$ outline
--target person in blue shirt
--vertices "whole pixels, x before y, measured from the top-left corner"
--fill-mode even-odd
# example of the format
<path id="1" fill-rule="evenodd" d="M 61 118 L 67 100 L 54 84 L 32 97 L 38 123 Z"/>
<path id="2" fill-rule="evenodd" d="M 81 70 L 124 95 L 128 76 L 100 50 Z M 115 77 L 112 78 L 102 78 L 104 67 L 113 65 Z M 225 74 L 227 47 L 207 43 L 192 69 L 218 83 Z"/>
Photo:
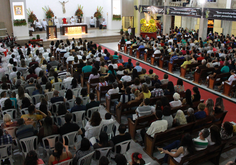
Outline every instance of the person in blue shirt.
<path id="1" fill-rule="evenodd" d="M 142 71 L 142 67 L 138 65 L 140 65 L 140 63 L 138 62 L 136 62 L 136 66 L 133 68 L 137 70 L 137 72 L 141 72 Z"/>
<path id="2" fill-rule="evenodd" d="M 71 108 L 70 112 L 73 112 L 86 110 L 86 106 L 85 105 L 81 105 L 82 100 L 80 99 L 82 98 L 78 97 L 76 99 L 76 105 L 75 106 Z"/>
<path id="3" fill-rule="evenodd" d="M 104 58 L 104 60 L 107 60 L 105 61 L 110 60 L 109 55 L 110 57 L 110 52 L 109 54 L 108 52 Z"/>
<path id="4" fill-rule="evenodd" d="M 132 68 L 133 67 L 133 63 L 132 62 L 131 63 L 132 59 L 128 59 L 128 60 L 129 61 L 124 63 L 124 67 L 125 67 L 129 64 Z"/>
<path id="5" fill-rule="evenodd" d="M 91 66 L 91 62 L 87 61 L 86 67 L 85 65 L 82 69 L 82 72 L 85 73 L 92 72 L 92 68 L 94 67 Z"/>
<path id="6" fill-rule="evenodd" d="M 140 43 L 140 47 L 139 45 L 138 50 L 145 48 L 146 47 L 142 44 L 144 43 Z M 144 51 L 140 51 L 140 55 L 141 53 L 142 55 L 146 52 Z"/>
<path id="7" fill-rule="evenodd" d="M 173 57 L 170 58 L 170 62 L 172 65 L 173 61 L 178 59 L 178 56 L 175 54 L 171 56 Z"/>
<path id="8" fill-rule="evenodd" d="M 198 113 L 197 111 L 194 115 L 197 120 L 200 119 L 202 119 L 206 117 L 206 114 L 204 110 L 205 108 L 205 104 L 204 103 L 200 103 L 198 106 Z"/>
<path id="9" fill-rule="evenodd" d="M 32 95 L 40 94 L 44 94 L 44 92 L 40 84 L 36 84 L 35 88 L 36 86 L 36 90 L 33 91 Z"/>

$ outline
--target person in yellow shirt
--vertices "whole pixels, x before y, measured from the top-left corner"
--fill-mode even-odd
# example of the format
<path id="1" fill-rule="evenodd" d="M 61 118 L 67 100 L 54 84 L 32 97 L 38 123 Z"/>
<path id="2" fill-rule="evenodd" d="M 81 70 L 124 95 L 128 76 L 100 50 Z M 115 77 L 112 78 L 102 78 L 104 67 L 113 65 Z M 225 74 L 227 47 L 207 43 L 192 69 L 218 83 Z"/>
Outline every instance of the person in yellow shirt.
<path id="1" fill-rule="evenodd" d="M 140 80 L 143 80 L 141 79 L 145 80 L 147 76 L 148 77 L 147 73 L 146 75 L 146 69 L 142 69 L 142 74 L 139 75 Z"/>
<path id="2" fill-rule="evenodd" d="M 31 125 L 35 126 L 37 121 L 41 120 L 47 116 L 46 114 L 41 111 L 36 109 L 34 105 L 30 105 L 28 108 L 28 112 L 30 113 L 22 115 L 21 118 L 23 118 L 25 120 L 25 124 L 28 125 L 30 124 Z M 39 113 L 40 114 L 35 114 L 35 113 Z"/>
<path id="3" fill-rule="evenodd" d="M 185 69 L 187 65 L 191 64 L 191 63 L 190 59 L 187 55 L 186 60 L 181 66 L 181 67 Z"/>
<path id="4" fill-rule="evenodd" d="M 149 75 L 147 76 L 151 79 L 155 79 L 153 78 L 157 75 L 154 73 L 153 74 L 153 69 L 150 69 L 149 71 Z"/>

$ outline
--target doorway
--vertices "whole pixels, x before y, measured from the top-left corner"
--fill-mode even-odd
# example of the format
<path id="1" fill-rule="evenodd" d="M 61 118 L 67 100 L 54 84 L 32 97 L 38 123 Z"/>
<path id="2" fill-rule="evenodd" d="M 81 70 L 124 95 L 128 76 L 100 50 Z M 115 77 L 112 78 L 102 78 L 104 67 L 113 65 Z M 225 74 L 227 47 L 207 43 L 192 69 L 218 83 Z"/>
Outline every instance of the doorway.
<path id="1" fill-rule="evenodd" d="M 213 34 L 214 20 L 213 19 L 209 19 L 208 22 L 207 35 L 211 32 Z"/>

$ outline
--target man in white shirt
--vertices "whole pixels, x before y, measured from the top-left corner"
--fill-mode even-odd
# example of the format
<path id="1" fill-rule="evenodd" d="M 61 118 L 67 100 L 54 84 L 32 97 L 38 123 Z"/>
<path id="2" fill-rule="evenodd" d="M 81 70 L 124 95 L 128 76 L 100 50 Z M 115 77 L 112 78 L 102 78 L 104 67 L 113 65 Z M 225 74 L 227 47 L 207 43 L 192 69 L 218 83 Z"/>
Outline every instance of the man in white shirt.
<path id="1" fill-rule="evenodd" d="M 6 96 L 6 91 L 3 91 L 1 94 L 0 104 L 2 109 L 4 106 L 5 100 L 9 98 L 7 97 Z"/>
<path id="2" fill-rule="evenodd" d="M 159 48 L 157 48 L 154 53 L 155 54 L 161 54 L 161 50 L 160 52 Z"/>
<path id="3" fill-rule="evenodd" d="M 71 82 L 73 78 L 72 76 L 71 78 L 71 75 L 68 71 L 66 74 L 67 78 L 64 79 L 63 82 L 65 88 L 68 89 L 69 89 Z"/>
<path id="4" fill-rule="evenodd" d="M 103 29 L 106 29 L 107 25 L 106 21 L 105 20 L 104 18 L 103 20 L 103 24 L 102 22 Z"/>
<path id="5" fill-rule="evenodd" d="M 171 108 L 178 107 L 182 105 L 182 102 L 180 100 L 180 95 L 178 93 L 174 93 L 173 97 L 174 101 L 172 101 L 169 103 L 171 107 Z"/>
<path id="6" fill-rule="evenodd" d="M 75 24 L 75 20 L 72 15 L 71 20 L 71 24 Z"/>
<path id="7" fill-rule="evenodd" d="M 132 80 L 131 76 L 129 76 L 127 71 L 124 71 L 124 76 L 121 77 L 121 81 L 124 82 L 130 82 Z"/>
<path id="8" fill-rule="evenodd" d="M 43 28 L 41 24 L 38 20 L 38 18 L 35 23 L 35 28 L 39 28 L 40 31 L 42 31 L 42 27 Z"/>
<path id="9" fill-rule="evenodd" d="M 56 16 L 55 15 L 54 24 L 58 27 L 56 28 L 60 28 L 59 20 L 58 20 Z"/>
<path id="10" fill-rule="evenodd" d="M 1 45 L 0 50 L 0 52 L 6 52 L 6 49 L 4 49 L 3 45 Z"/>
<path id="11" fill-rule="evenodd" d="M 13 72 L 10 73 L 9 76 L 10 81 L 13 82 L 13 79 L 17 77 L 17 68 L 15 67 L 13 67 Z"/>
<path id="12" fill-rule="evenodd" d="M 62 46 L 62 50 L 61 48 L 60 53 L 66 53 L 67 52 L 64 46 Z"/>
<path id="13" fill-rule="evenodd" d="M 93 18 L 94 17 L 91 17 L 90 22 L 90 27 L 95 27 L 95 22 Z"/>
<path id="14" fill-rule="evenodd" d="M 155 107 L 153 106 L 148 105 L 150 104 L 150 99 L 148 98 L 146 98 L 139 106 L 136 110 L 136 112 L 138 116 L 139 117 L 140 117 L 152 114 L 153 113 L 155 113 Z"/>
<path id="15" fill-rule="evenodd" d="M 112 85 L 113 88 L 108 90 L 107 94 L 109 95 L 119 93 L 119 88 L 117 83 L 115 81 Z"/>
<path id="16" fill-rule="evenodd" d="M 144 129 L 141 130 L 141 135 L 144 142 L 144 138 L 146 133 L 152 137 L 154 137 L 155 134 L 158 133 L 166 131 L 168 127 L 168 123 L 167 120 L 162 120 L 162 111 L 158 110 L 157 112 L 156 110 L 156 114 L 157 120 L 151 124 L 147 131 Z"/>
<path id="17" fill-rule="evenodd" d="M 71 55 L 66 59 L 67 65 L 69 62 L 70 61 L 74 61 L 74 57 L 73 54 L 69 54 Z"/>
<path id="18" fill-rule="evenodd" d="M 48 24 L 45 19 L 43 19 L 42 24 L 43 27 L 46 32 L 46 26 L 47 28 Z"/>
<path id="19" fill-rule="evenodd" d="M 48 61 L 49 61 L 49 52 L 48 54 L 46 47 L 44 50 L 44 53 L 42 54 L 45 60 Z"/>
<path id="20" fill-rule="evenodd" d="M 128 39 L 127 38 L 126 45 L 128 44 L 131 44 L 131 41 Z"/>

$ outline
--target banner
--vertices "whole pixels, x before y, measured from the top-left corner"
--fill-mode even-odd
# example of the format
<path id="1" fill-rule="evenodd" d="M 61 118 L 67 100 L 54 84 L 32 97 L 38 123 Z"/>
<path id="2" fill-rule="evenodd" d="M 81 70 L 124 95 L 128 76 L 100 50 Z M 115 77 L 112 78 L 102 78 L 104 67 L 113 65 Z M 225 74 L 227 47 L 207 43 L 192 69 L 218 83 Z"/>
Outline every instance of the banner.
<path id="1" fill-rule="evenodd" d="M 201 8 L 194 8 L 178 7 L 173 7 L 170 6 L 166 7 L 166 9 L 165 14 L 170 15 L 188 16 L 191 17 L 199 17 L 197 18 L 201 17 Z"/>
<path id="2" fill-rule="evenodd" d="M 225 9 L 209 8 L 204 8 L 204 18 L 211 19 L 216 19 L 225 20 L 236 21 L 236 10 L 232 9 Z"/>
<path id="3" fill-rule="evenodd" d="M 143 12 L 141 13 L 145 12 L 149 12 L 151 10 L 156 12 L 154 13 L 160 14 L 164 14 L 164 6 L 153 6 L 143 5 L 138 6 L 140 7 L 140 12 Z"/>

